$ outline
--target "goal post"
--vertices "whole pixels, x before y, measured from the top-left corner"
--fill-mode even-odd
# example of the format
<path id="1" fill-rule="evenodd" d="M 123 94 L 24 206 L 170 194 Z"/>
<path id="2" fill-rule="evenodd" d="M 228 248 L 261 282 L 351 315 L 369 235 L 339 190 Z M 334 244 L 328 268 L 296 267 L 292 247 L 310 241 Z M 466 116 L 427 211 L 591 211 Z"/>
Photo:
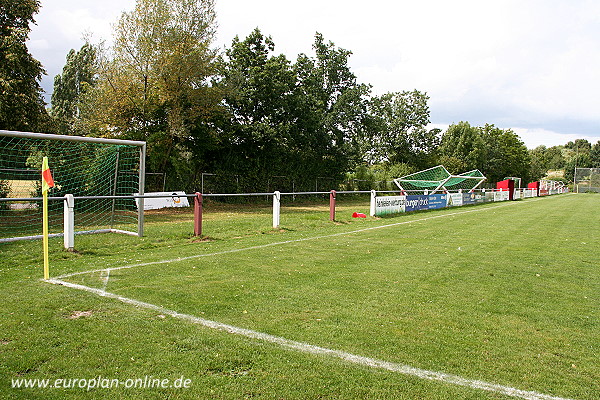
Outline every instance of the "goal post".
<path id="1" fill-rule="evenodd" d="M 61 135 L 0 130 L 0 242 L 35 237 L 41 232 L 41 202 L 40 167 L 42 157 L 47 156 L 56 185 L 49 193 L 50 234 L 62 236 L 65 195 L 73 195 L 76 214 L 74 224 L 75 233 L 101 231 L 127 231 L 143 237 L 144 221 L 144 199 L 123 198 L 137 194 L 144 194 L 146 142 L 140 141 Z M 95 197 L 111 197 L 112 199 Z"/>
<path id="2" fill-rule="evenodd" d="M 441 190 L 446 191 L 456 191 L 461 190 L 473 191 L 485 181 L 486 177 L 477 169 L 457 175 L 450 174 L 442 164 L 434 167 L 411 174 L 398 178 L 394 179 L 395 184 L 404 192 L 408 191 L 427 190 L 429 193 L 434 194 Z"/>
<path id="3" fill-rule="evenodd" d="M 600 168 L 582 168 L 576 167 L 574 175 L 574 191 L 578 193 L 593 192 L 600 193 Z"/>

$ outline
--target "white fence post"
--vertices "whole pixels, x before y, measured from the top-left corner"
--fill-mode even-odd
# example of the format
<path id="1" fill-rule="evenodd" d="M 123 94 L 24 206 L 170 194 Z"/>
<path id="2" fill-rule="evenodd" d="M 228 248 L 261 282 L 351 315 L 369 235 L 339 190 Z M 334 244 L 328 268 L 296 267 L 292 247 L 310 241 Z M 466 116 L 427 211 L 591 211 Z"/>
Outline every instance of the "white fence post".
<path id="1" fill-rule="evenodd" d="M 66 250 L 73 251 L 74 249 L 74 196 L 71 194 L 66 194 L 64 202 L 64 246 Z"/>
<path id="2" fill-rule="evenodd" d="M 371 190 L 370 209 L 370 216 L 373 217 L 376 215 L 376 192 L 375 190 Z"/>
<path id="3" fill-rule="evenodd" d="M 281 196 L 279 191 L 275 191 L 273 195 L 273 228 L 278 228 L 280 224 L 280 202 Z"/>

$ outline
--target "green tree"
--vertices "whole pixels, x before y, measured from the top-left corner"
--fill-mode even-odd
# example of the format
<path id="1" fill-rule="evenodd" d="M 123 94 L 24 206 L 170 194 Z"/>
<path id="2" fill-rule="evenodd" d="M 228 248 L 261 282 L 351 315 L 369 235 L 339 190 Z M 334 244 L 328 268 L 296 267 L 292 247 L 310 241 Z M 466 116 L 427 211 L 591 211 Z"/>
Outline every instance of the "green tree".
<path id="1" fill-rule="evenodd" d="M 62 74 L 56 75 L 54 81 L 54 90 L 52 96 L 52 103 L 51 114 L 55 119 L 60 132 L 66 134 L 75 134 L 74 127 L 80 116 L 80 110 L 87 93 L 96 85 L 97 59 L 97 49 L 89 43 L 83 45 L 79 51 L 72 50 L 68 53 L 65 66 L 63 67 Z"/>
<path id="2" fill-rule="evenodd" d="M 424 93 L 416 90 L 392 93 L 388 93 L 381 96 L 372 98 L 370 104 L 370 113 L 375 120 L 375 127 L 367 138 L 364 153 L 368 156 L 368 161 L 377 162 L 387 161 L 408 163 L 420 167 L 425 167 L 429 162 L 429 156 L 439 147 L 439 129 L 427 130 L 426 127 L 429 123 L 430 113 L 428 103 L 429 97 Z"/>
<path id="3" fill-rule="evenodd" d="M 336 47 L 332 41 L 326 42 L 321 34 L 317 32 L 313 46 L 315 58 L 300 53 L 294 66 L 298 76 L 298 105 L 303 114 L 298 116 L 297 123 L 298 128 L 311 133 L 313 139 L 310 145 L 319 160 L 321 174 L 341 180 L 346 172 L 361 162 L 360 151 L 361 138 L 365 136 L 365 128 L 368 117 L 367 110 L 367 102 L 371 86 L 364 84 L 359 84 L 355 75 L 351 70 L 349 64 L 350 51 Z"/>
<path id="4" fill-rule="evenodd" d="M 215 32 L 214 0 L 137 0 L 135 9 L 131 12 L 122 14 L 115 28 L 115 42 L 111 52 L 100 51 L 100 69 L 96 89 L 89 94 L 83 115 L 89 127 L 97 134 L 148 141 L 148 166 L 150 171 L 163 172 L 193 162 L 187 147 L 187 142 L 203 140 L 197 136 L 208 132 L 196 127 L 214 113 L 221 96 L 208 84 L 215 71 L 216 50 L 210 48 Z"/>
<path id="5" fill-rule="evenodd" d="M 590 153 L 591 163 L 592 167 L 596 168 L 600 168 L 600 139 L 597 143 L 592 146 Z"/>
<path id="6" fill-rule="evenodd" d="M 566 160 L 563 155 L 564 146 L 555 146 L 548 148 L 542 145 L 530 150 L 529 149 L 530 163 L 530 180 L 539 180 L 546 176 L 549 170 L 555 170 L 564 169 Z"/>
<path id="7" fill-rule="evenodd" d="M 588 140 L 584 139 L 577 139 L 574 141 L 569 141 L 564 147 L 568 149 L 576 150 L 577 151 L 586 153 L 590 151 L 592 146 L 590 142 Z"/>
<path id="8" fill-rule="evenodd" d="M 564 168 L 565 163 L 566 161 L 563 155 L 563 146 L 554 146 L 547 149 L 545 157 L 546 159 L 546 166 L 547 170 L 551 170 L 551 169 L 555 170 Z"/>
<path id="9" fill-rule="evenodd" d="M 360 134 L 365 115 L 368 86 L 358 84 L 348 65 L 349 52 L 335 47 L 333 43 L 326 43 L 320 34 L 316 35 L 314 47 L 316 56 L 299 55 L 296 63 L 291 64 L 285 56 L 274 54 L 275 45 L 272 39 L 263 35 L 258 28 L 242 41 L 236 37 L 226 53 L 222 65 L 221 78 L 216 84 L 225 95 L 225 105 L 228 115 L 220 119 L 220 149 L 215 153 L 213 170 L 219 171 L 223 174 L 238 174 L 250 179 L 248 190 L 264 188 L 272 176 L 284 176 L 296 183 L 296 187 L 314 188 L 314 179 L 319 176 L 340 181 L 348 169 L 356 160 L 357 138 Z"/>
<path id="10" fill-rule="evenodd" d="M 592 161 L 590 157 L 590 152 L 582 152 L 575 155 L 569 159 L 566 163 L 564 168 L 565 172 L 564 176 L 567 181 L 572 182 L 574 177 L 575 168 L 588 168 L 592 167 Z"/>
<path id="11" fill-rule="evenodd" d="M 458 122 L 460 123 L 451 125 L 443 135 L 439 150 L 441 162 L 450 161 L 453 165 L 448 167 L 451 173 L 460 173 L 475 169 L 481 169 L 484 163 L 486 154 L 485 143 L 477 127 L 473 127 L 467 122 Z M 459 168 L 463 171 L 453 169 Z"/>
<path id="12" fill-rule="evenodd" d="M 487 123 L 484 127 L 473 127 L 467 122 L 460 122 L 459 124 L 451 125 L 442 137 L 442 143 L 439 150 L 441 163 L 447 166 L 450 172 L 455 173 L 463 172 L 467 170 L 478 169 L 486 176 L 489 182 L 496 182 L 508 176 L 520 177 L 527 181 L 530 176 L 530 155 L 525 145 L 515 133 L 509 129 L 504 130 Z"/>
<path id="13" fill-rule="evenodd" d="M 214 158 L 211 170 L 225 176 L 235 174 L 243 176 L 243 184 L 247 190 L 265 189 L 271 176 L 291 176 L 295 179 L 299 173 L 298 164 L 307 164 L 311 161 L 310 156 L 301 158 L 295 148 L 303 133 L 295 127 L 295 101 L 296 75 L 290 63 L 284 55 L 273 55 L 275 47 L 273 40 L 263 35 L 257 28 L 242 41 L 237 36 L 226 51 L 221 70 L 222 78 L 217 85 L 225 93 L 224 102 L 228 114 L 220 120 L 220 141 L 221 149 Z"/>
<path id="14" fill-rule="evenodd" d="M 34 23 L 34 15 L 39 11 L 39 0 L 0 0 L 0 129 L 30 131 L 47 131 L 51 128 L 43 97 L 43 91 L 39 83 L 45 72 L 40 62 L 29 53 L 26 43 L 30 30 L 30 24 Z"/>
<path id="15" fill-rule="evenodd" d="M 529 149 L 530 165 L 530 170 L 529 174 L 532 180 L 539 180 L 545 176 L 548 170 L 547 165 L 547 149 L 545 145 L 541 145 L 533 149 Z"/>
<path id="16" fill-rule="evenodd" d="M 491 124 L 487 124 L 483 127 L 479 128 L 480 133 L 485 145 L 485 157 L 481 170 L 490 182 L 496 182 L 502 180 L 506 177 L 521 177 L 524 181 L 529 180 L 530 174 L 530 159 L 528 150 L 517 134 L 509 129 L 500 129 Z"/>

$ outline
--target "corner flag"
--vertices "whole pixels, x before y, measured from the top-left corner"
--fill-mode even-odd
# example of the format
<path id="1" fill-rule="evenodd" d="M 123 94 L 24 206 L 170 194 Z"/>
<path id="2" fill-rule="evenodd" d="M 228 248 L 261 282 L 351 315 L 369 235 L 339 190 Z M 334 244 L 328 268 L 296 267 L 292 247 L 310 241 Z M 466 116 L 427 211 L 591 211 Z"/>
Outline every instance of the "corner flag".
<path id="1" fill-rule="evenodd" d="M 49 189 L 50 188 L 54 187 L 54 182 L 48 164 L 48 159 L 47 157 L 43 157 L 42 170 L 42 193 L 47 193 Z"/>
<path id="2" fill-rule="evenodd" d="M 43 157 L 42 168 L 42 184 L 43 206 L 43 245 L 44 267 L 44 279 L 47 280 L 49 279 L 49 266 L 48 243 L 48 192 L 51 187 L 54 187 L 54 182 L 48 164 L 48 157 Z"/>

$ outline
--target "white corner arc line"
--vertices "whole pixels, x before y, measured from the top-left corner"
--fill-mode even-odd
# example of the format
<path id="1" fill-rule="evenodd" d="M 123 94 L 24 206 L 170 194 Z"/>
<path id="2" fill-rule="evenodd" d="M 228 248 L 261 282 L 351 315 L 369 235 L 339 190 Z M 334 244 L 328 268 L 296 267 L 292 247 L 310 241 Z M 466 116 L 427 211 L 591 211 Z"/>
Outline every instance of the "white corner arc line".
<path id="1" fill-rule="evenodd" d="M 117 270 L 134 268 L 153 265 L 157 265 L 190 260 L 199 258 L 216 256 L 258 249 L 293 243 L 334 237 L 354 234 L 368 231 L 409 224 L 415 223 L 469 213 L 485 211 L 517 204 L 526 204 L 528 203 L 506 202 L 506 203 L 490 207 L 474 209 L 426 217 L 418 219 L 371 227 L 363 228 L 351 231 L 339 232 L 331 234 L 290 240 L 265 244 L 210 253 L 200 254 L 172 259 L 133 264 L 110 268 L 104 268 L 77 272 L 56 276 L 55 279 L 61 279 L 91 273 L 116 271 Z M 540 200 L 541 198 L 531 199 L 530 202 Z"/>
<path id="2" fill-rule="evenodd" d="M 147 309 L 151 309 L 175 318 L 213 329 L 277 345 L 305 353 L 333 357 L 355 364 L 373 368 L 382 369 L 422 379 L 491 392 L 528 400 L 573 400 L 566 398 L 553 396 L 533 391 L 529 391 L 483 381 L 465 378 L 456 375 L 417 368 L 402 364 L 362 356 L 338 350 L 331 349 L 296 341 L 244 328 L 234 326 L 182 313 L 149 303 L 129 298 L 88 286 L 67 282 L 55 278 L 45 281 L 54 284 L 89 292 L 104 297 L 115 299 L 124 303 Z"/>

